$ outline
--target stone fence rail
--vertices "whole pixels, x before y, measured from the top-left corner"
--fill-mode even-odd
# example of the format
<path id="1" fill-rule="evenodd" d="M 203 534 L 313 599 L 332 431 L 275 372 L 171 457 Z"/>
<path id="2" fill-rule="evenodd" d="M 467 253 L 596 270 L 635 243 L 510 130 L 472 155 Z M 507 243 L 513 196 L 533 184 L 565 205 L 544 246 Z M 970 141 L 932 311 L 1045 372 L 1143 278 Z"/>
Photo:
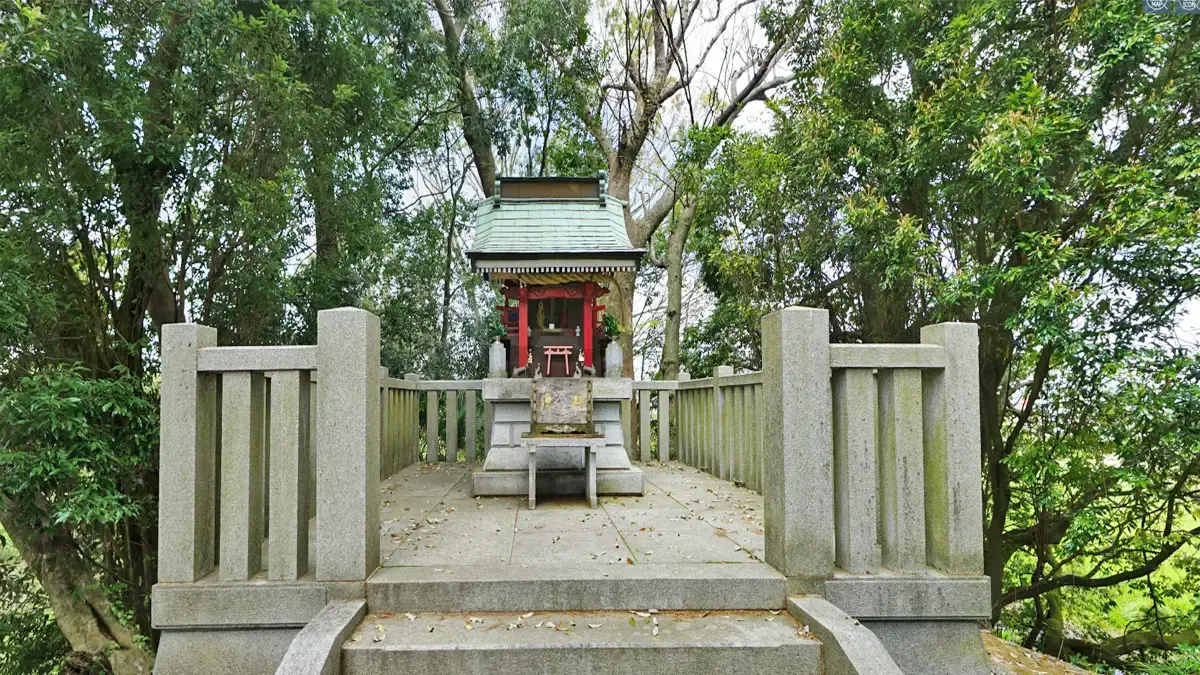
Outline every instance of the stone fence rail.
<path id="1" fill-rule="evenodd" d="M 886 574 L 977 576 L 982 572 L 977 326 L 950 322 L 922 328 L 920 345 L 831 345 L 826 311 L 794 307 L 763 317 L 763 372 L 738 373 L 722 365 L 711 378 L 632 382 L 633 400 L 623 404 L 625 446 L 635 459 L 677 460 L 764 494 L 765 560 L 792 580 L 819 579 L 828 593 L 837 593 L 840 573 L 864 579 Z M 378 482 L 414 463 L 486 460 L 491 413 L 481 394 L 483 382 L 391 378 L 379 363 L 378 317 L 360 309 L 338 309 L 319 312 L 317 345 L 293 347 L 218 347 L 216 330 L 195 324 L 169 324 L 163 331 L 159 580 L 164 583 L 193 583 L 210 576 L 219 582 L 315 580 L 319 582 L 364 581 L 378 565 Z"/>

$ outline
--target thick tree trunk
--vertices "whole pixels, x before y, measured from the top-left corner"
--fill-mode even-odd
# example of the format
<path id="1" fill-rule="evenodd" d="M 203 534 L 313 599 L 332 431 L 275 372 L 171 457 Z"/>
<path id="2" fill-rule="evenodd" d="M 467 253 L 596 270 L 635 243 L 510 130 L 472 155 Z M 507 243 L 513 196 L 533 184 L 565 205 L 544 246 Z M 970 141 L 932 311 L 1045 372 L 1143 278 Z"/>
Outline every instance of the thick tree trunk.
<path id="1" fill-rule="evenodd" d="M 150 675 L 153 665 L 153 658 L 136 643 L 134 631 L 121 624 L 95 578 L 88 571 L 89 565 L 80 555 L 76 544 L 67 530 L 60 525 L 51 525 L 51 518 L 40 519 L 38 525 L 27 526 L 24 520 L 14 514 L 10 503 L 0 503 L 0 520 L 25 562 L 35 574 L 47 593 L 57 624 L 75 652 L 87 654 L 97 663 L 108 662 L 114 675 Z"/>
<path id="2" fill-rule="evenodd" d="M 435 0 L 435 9 L 442 27 L 445 53 L 457 79 L 455 91 L 456 101 L 463 121 L 462 128 L 485 196 L 492 196 L 496 174 L 496 161 L 492 146 L 492 140 L 483 112 L 476 99 L 474 78 L 464 62 L 460 50 L 461 33 L 458 19 L 446 0 Z"/>

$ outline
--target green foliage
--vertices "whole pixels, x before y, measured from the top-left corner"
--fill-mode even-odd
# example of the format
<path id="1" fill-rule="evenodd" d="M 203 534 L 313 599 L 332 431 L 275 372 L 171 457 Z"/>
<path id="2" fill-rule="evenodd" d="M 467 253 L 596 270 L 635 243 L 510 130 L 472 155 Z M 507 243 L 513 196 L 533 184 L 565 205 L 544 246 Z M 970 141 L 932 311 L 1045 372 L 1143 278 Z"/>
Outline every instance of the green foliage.
<path id="1" fill-rule="evenodd" d="M 81 368 L 53 367 L 20 379 L 14 387 L 0 391 L 0 498 L 17 502 L 36 495 L 40 506 L 35 515 L 44 509 L 56 522 L 73 526 L 112 524 L 127 518 L 136 518 L 153 503 L 153 496 L 146 491 L 148 476 L 155 470 L 158 438 L 157 402 L 139 379 L 123 372 L 114 378 L 90 379 Z"/>
<path id="2" fill-rule="evenodd" d="M 603 320 L 603 328 L 604 334 L 609 340 L 614 341 L 619 339 L 623 330 L 616 318 L 609 313 L 605 313 Z"/>
<path id="3" fill-rule="evenodd" d="M 440 260 L 438 223 L 412 235 L 406 193 L 416 152 L 437 143 L 447 123 L 444 88 L 423 3 L 320 2 L 301 4 L 210 2 L 110 3 L 8 3 L 0 8 L 0 250 L 0 450 L 0 496 L 13 501 L 0 515 L 36 525 L 37 538 L 77 551 L 113 603 L 75 622 L 119 620 L 150 635 L 149 586 L 153 581 L 157 424 L 154 378 L 157 326 L 185 319 L 217 327 L 223 344 L 274 344 L 313 340 L 317 310 L 342 304 L 373 306 L 386 316 L 399 286 L 430 287 L 429 260 L 408 261 L 411 240 L 427 237 L 436 245 L 420 250 Z M 419 314 L 400 335 L 422 339 L 439 331 Z M 86 575 L 70 577 L 74 594 L 91 587 Z"/>
<path id="4" fill-rule="evenodd" d="M 1166 662 L 1140 664 L 1133 672 L 1139 675 L 1197 675 L 1200 671 L 1200 648 L 1194 647 L 1185 647 L 1180 655 Z"/>
<path id="5" fill-rule="evenodd" d="M 1186 303 L 1200 292 L 1200 150 L 1196 95 L 1200 88 L 1196 20 L 1145 15 L 1137 6 L 1112 2 L 1047 5 L 1014 0 L 965 4 L 862 1 L 820 6 L 810 27 L 775 26 L 793 32 L 797 82 L 771 106 L 777 115 L 770 134 L 736 134 L 725 142 L 707 178 L 691 244 L 701 259 L 703 283 L 718 297 L 712 317 L 685 337 L 683 362 L 703 374 L 714 358 L 755 360 L 756 324 L 762 313 L 790 304 L 829 308 L 834 341 L 915 342 L 924 324 L 950 320 L 979 322 L 987 532 L 987 573 L 1004 582 L 993 589 L 997 615 L 1033 642 L 1117 664 L 1128 656 L 1106 644 L 1108 638 L 1144 628 L 1166 635 L 1195 625 L 1195 496 L 1199 487 L 1200 441 L 1195 434 L 1196 350 L 1178 340 L 1174 328 Z M 1119 623 L 1096 622 L 1126 592 L 1142 599 Z"/>

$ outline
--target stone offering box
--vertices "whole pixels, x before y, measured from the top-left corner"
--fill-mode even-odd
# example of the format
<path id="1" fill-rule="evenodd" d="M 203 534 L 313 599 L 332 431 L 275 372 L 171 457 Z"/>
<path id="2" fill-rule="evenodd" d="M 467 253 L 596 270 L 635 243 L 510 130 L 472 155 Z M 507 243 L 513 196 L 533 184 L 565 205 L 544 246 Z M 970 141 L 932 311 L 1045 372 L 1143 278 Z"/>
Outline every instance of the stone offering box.
<path id="1" fill-rule="evenodd" d="M 559 430 L 602 435 L 605 442 L 597 449 L 597 492 L 601 495 L 641 495 L 645 491 L 642 471 L 632 465 L 625 447 L 620 404 L 632 398 L 632 380 L 620 378 L 544 378 L 537 380 L 522 378 L 488 378 L 483 383 L 483 399 L 492 405 L 491 442 L 483 468 L 473 473 L 473 489 L 476 496 L 528 495 L 528 456 L 523 436 L 532 432 L 542 434 Z M 542 443 L 538 455 L 537 490 L 541 495 L 560 494 L 582 495 L 586 492 L 584 450 L 565 441 L 561 447 Z M 535 385 L 542 398 L 533 406 Z M 588 400 L 590 404 L 590 421 L 587 412 Z"/>

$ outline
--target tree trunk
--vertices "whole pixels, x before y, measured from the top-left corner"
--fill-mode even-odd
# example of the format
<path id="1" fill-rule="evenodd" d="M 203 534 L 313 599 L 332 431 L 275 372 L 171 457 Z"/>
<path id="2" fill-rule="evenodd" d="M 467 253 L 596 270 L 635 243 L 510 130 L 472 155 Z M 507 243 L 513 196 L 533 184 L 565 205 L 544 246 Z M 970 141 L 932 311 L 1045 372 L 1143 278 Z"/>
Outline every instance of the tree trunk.
<path id="1" fill-rule="evenodd" d="M 635 272 L 615 272 L 613 278 L 613 282 L 610 286 L 610 291 L 605 302 L 606 312 L 612 314 L 620 326 L 621 330 L 619 341 L 623 354 L 622 377 L 633 377 L 633 315 L 632 306 L 634 294 L 635 278 Z"/>
<path id="2" fill-rule="evenodd" d="M 445 350 L 448 336 L 448 325 L 450 318 L 451 292 L 453 267 L 452 260 L 455 231 L 456 209 L 452 209 L 447 227 L 443 276 L 443 291 L 441 325 L 441 347 Z"/>
<path id="3" fill-rule="evenodd" d="M 682 288 L 683 262 L 686 243 L 695 213 L 696 205 L 693 202 L 686 204 L 668 237 L 667 264 L 667 305 L 664 332 L 664 344 L 660 364 L 660 371 L 664 380 L 677 380 L 680 370 L 680 337 L 682 317 Z"/>
<path id="4" fill-rule="evenodd" d="M 21 554 L 24 561 L 35 574 L 47 593 L 57 624 L 75 652 L 87 654 L 97 663 L 109 663 L 113 675 L 150 675 L 154 659 L 135 642 L 135 632 L 121 624 L 95 578 L 90 573 L 88 563 L 80 556 L 77 545 L 64 527 L 50 524 L 52 519 L 42 517 L 34 527 L 27 527 L 24 520 L 13 513 L 10 502 L 2 502 L 0 506 L 0 522 Z"/>
<path id="5" fill-rule="evenodd" d="M 1011 345 L 1011 334 L 1007 330 L 991 327 L 985 322 L 980 333 L 980 360 L 981 450 L 990 496 L 988 519 L 985 524 L 984 573 L 990 577 L 993 620 L 998 620 L 1001 608 L 998 603 L 1003 592 L 1004 570 L 1010 555 L 1004 537 L 1011 500 L 1010 476 L 1005 460 L 1002 420 L 1001 382 L 1005 368 L 1005 357 Z"/>
<path id="6" fill-rule="evenodd" d="M 1046 609 L 1046 618 L 1041 651 L 1057 658 L 1066 658 L 1069 654 L 1064 654 L 1065 644 L 1063 608 L 1057 592 L 1051 592 L 1042 596 Z"/>

